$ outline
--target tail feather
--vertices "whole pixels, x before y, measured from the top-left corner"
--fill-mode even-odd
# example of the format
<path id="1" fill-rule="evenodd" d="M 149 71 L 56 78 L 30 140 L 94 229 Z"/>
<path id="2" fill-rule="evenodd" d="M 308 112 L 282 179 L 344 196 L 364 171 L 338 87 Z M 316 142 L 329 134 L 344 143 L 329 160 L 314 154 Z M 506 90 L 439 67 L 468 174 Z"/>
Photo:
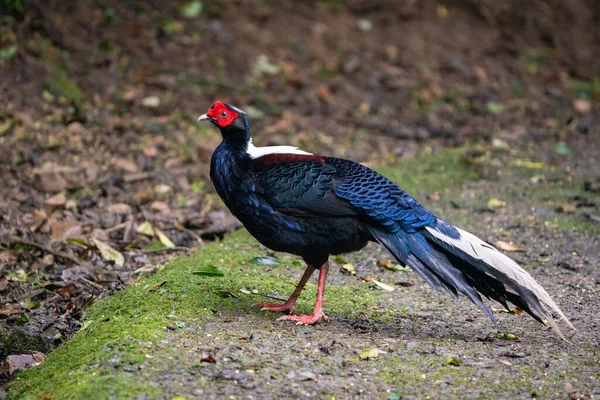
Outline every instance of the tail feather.
<path id="1" fill-rule="evenodd" d="M 575 329 L 562 311 L 543 288 L 524 270 L 514 261 L 472 234 L 461 230 L 438 219 L 436 225 L 427 227 L 415 233 L 391 233 L 383 228 L 370 226 L 368 228 L 374 238 L 388 250 L 397 261 L 408 265 L 435 288 L 444 288 L 456 297 L 458 291 L 464 294 L 484 311 L 495 324 L 493 312 L 481 299 L 480 294 L 489 299 L 495 300 L 508 309 L 509 302 L 522 309 L 539 321 L 549 323 L 562 338 L 561 332 L 552 317 L 552 311 L 562 318 L 571 328 Z"/>

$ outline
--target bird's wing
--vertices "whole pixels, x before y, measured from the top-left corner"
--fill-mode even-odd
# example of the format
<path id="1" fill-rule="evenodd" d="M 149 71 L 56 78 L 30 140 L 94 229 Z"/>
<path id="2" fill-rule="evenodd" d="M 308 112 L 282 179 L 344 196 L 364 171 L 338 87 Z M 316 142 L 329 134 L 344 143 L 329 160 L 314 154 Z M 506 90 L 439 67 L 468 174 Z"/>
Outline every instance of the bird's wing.
<path id="1" fill-rule="evenodd" d="M 335 195 L 335 180 L 336 168 L 323 162 L 308 160 L 293 160 L 271 164 L 255 172 L 255 180 L 264 198 L 272 208 L 281 213 L 308 217 L 331 216 L 351 216 L 359 214 L 358 210 L 347 201 Z"/>
<path id="2" fill-rule="evenodd" d="M 386 178 L 374 171 L 356 162 L 334 158 L 323 158 L 322 160 L 306 159 L 298 159 L 270 164 L 256 172 L 256 180 L 263 190 L 263 196 L 272 207 L 280 212 L 310 216 L 355 216 L 367 218 L 382 225 L 391 232 L 396 232 L 401 229 L 411 232 L 435 223 L 436 218 L 415 200 Z"/>
<path id="3" fill-rule="evenodd" d="M 375 221 L 384 226 L 389 232 L 397 232 L 401 229 L 410 233 L 414 232 L 426 226 L 435 225 L 436 217 L 413 198 L 388 179 L 376 172 L 358 163 L 346 160 L 334 158 L 330 158 L 326 161 L 336 169 L 336 178 L 340 180 L 335 190 L 337 196 L 348 201 L 353 206 L 361 209 Z"/>

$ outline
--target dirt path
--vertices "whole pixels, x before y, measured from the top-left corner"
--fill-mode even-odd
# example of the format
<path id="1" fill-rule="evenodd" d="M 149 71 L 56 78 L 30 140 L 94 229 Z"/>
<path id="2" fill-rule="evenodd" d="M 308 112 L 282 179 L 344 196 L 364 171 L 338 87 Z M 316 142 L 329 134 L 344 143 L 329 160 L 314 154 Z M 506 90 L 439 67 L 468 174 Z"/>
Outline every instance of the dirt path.
<path id="1" fill-rule="evenodd" d="M 525 251 L 510 253 L 546 288 L 579 330 L 575 333 L 564 330 L 571 343 L 560 340 L 552 331 L 528 317 L 498 312 L 499 331 L 477 308 L 465 300 L 453 301 L 447 294 L 435 293 L 411 271 L 391 271 L 378 265 L 389 256 L 374 244 L 355 254 L 336 259 L 327 291 L 325 310 L 331 321 L 317 326 L 295 326 L 275 320 L 278 316 L 257 310 L 252 304 L 268 295 L 286 297 L 304 267 L 290 255 L 275 254 L 276 260 L 260 258 L 272 254 L 258 246 L 245 231 L 238 231 L 192 255 L 169 262 L 158 274 L 93 305 L 81 331 L 73 339 L 50 355 L 41 367 L 18 375 L 9 390 L 9 398 L 140 398 L 303 398 L 476 399 L 559 399 L 592 398 L 600 395 L 600 255 L 597 216 L 598 192 L 597 147 L 572 144 L 567 155 L 558 155 L 553 148 L 536 149 L 535 153 L 488 148 L 482 153 L 473 149 L 446 151 L 381 171 L 399 182 L 440 216 L 466 228 L 492 243 L 502 239 Z M 298 312 L 310 311 L 316 287 L 312 281 L 299 302 Z M 196 276 L 191 272 L 212 264 L 225 273 L 223 277 Z M 396 288 L 393 292 L 382 291 L 358 276 L 374 278 Z M 343 264 L 352 264 L 357 276 L 334 271 Z M 507 204 L 497 208 L 491 198 Z"/>

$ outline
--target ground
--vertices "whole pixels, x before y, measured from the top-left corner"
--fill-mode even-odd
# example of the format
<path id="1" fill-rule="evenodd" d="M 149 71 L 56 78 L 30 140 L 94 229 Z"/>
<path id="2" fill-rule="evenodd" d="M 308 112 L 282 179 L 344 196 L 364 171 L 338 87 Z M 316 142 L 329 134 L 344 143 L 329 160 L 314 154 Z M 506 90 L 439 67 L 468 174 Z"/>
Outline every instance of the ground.
<path id="1" fill-rule="evenodd" d="M 215 127 L 195 121 L 216 100 L 227 101 L 248 111 L 256 145 L 293 144 L 313 152 L 349 158 L 380 169 L 436 213 L 507 249 L 526 248 L 524 253 L 510 253 L 529 267 L 577 319 L 585 306 L 574 304 L 576 297 L 593 310 L 596 275 L 599 222 L 597 149 L 600 85 L 599 38 L 594 34 L 598 11 L 593 0 L 569 1 L 545 0 L 523 7 L 519 1 L 476 0 L 400 2 L 387 0 L 253 1 L 155 1 L 81 0 L 73 4 L 57 0 L 0 1 L 0 267 L 0 384 L 19 376 L 11 395 L 15 396 L 28 385 L 41 388 L 48 373 L 75 384 L 62 375 L 79 360 L 68 357 L 80 346 L 82 369 L 107 378 L 114 390 L 132 387 L 126 363 L 141 360 L 107 344 L 98 365 L 87 362 L 99 354 L 83 338 L 119 344 L 125 340 L 113 336 L 133 314 L 134 303 L 115 304 L 150 282 L 161 282 L 170 269 L 180 277 L 149 293 L 170 295 L 187 286 L 196 300 L 199 289 L 227 288 L 241 274 L 218 255 L 214 244 L 194 256 L 224 270 L 225 278 L 190 276 L 173 257 L 192 253 L 240 226 L 224 208 L 208 179 L 208 161 L 220 138 Z M 333 321 L 320 327 L 292 329 L 249 307 L 262 296 L 230 290 L 238 298 L 202 297 L 217 313 L 210 325 L 204 312 L 185 327 L 227 331 L 217 321 L 247 322 L 268 332 L 313 332 L 336 342 L 320 353 L 348 361 L 362 339 L 386 334 L 401 341 L 412 332 L 422 338 L 483 337 L 494 329 L 470 305 L 459 303 L 459 310 L 444 296 L 432 297 L 444 305 L 435 309 L 430 292 L 409 272 L 390 273 L 375 264 L 384 256 L 371 247 L 356 257 L 347 257 L 361 276 L 405 283 L 390 294 L 369 289 L 374 283 L 332 273 L 327 306 Z M 246 289 L 285 298 L 303 268 L 291 259 L 277 254 L 280 263 L 267 272 L 252 263 Z M 172 313 L 149 308 L 151 325 L 141 325 L 138 340 L 182 338 L 183 328 L 162 318 Z M 530 336 L 532 349 L 509 363 L 528 365 L 542 339 L 554 340 L 550 332 L 532 333 L 521 328 L 517 345 L 524 346 Z M 357 366 L 399 361 L 397 354 L 436 354 L 444 351 L 389 352 Z M 16 374 L 22 367 L 38 364 L 57 347 L 61 349 L 44 364 L 43 373 Z M 243 241 L 253 254 L 266 254 L 241 233 L 222 242 Z M 147 380 L 167 369 L 162 355 L 156 355 L 157 368 L 145 374 Z M 106 319 L 106 338 L 97 339 L 93 321 Z M 194 309 L 183 301 L 171 305 L 193 319 Z M 347 295 L 356 290 L 366 300 L 357 308 Z M 468 361 L 460 361 L 460 366 L 445 365 L 444 371 L 468 371 Z M 403 367 L 411 377 L 418 366 L 430 371 L 436 363 Z M 595 388 L 572 381 L 573 388 L 590 395 Z M 572 340 L 587 343 L 589 333 L 576 322 L 581 332 Z M 336 335 L 345 333 L 359 342 L 347 346 Z M 224 360 L 215 354 L 217 364 L 201 371 L 217 373 Z M 235 254 L 238 265 L 247 265 L 251 256 Z M 446 337 L 436 324 L 455 324 Z M 310 308 L 312 286 L 304 298 L 304 311 Z M 380 383 L 388 378 L 360 371 Z M 7 9 L 10 5 L 27 5 L 23 11 Z M 131 342 L 131 350 L 140 351 L 141 342 Z M 138 382 L 142 392 L 148 390 L 144 378 Z M 116 298 L 94 304 L 117 291 Z M 500 363 L 488 377 L 508 366 Z M 240 339 L 242 344 L 253 346 L 258 342 Z M 311 370 L 323 382 L 323 372 Z M 125 374 L 108 374 L 110 367 Z M 193 390 L 184 386 L 171 393 Z"/>
<path id="2" fill-rule="evenodd" d="M 447 294 L 433 292 L 414 272 L 384 268 L 389 256 L 375 244 L 360 252 L 335 258 L 327 289 L 325 309 L 331 321 L 315 326 L 297 326 L 275 320 L 277 316 L 252 306 L 266 295 L 285 299 L 304 266 L 291 255 L 268 252 L 242 230 L 191 255 L 168 262 L 158 273 L 90 306 L 82 329 L 67 343 L 49 355 L 41 366 L 18 375 L 8 390 L 9 398 L 175 398 L 385 398 L 590 398 L 600 396 L 600 358 L 598 330 L 600 319 L 599 229 L 585 215 L 591 204 L 600 200 L 597 191 L 588 191 L 598 172 L 589 168 L 599 154 L 593 148 L 571 148 L 569 154 L 557 156 L 552 148 L 527 156 L 519 151 L 489 148 L 474 158 L 473 149 L 456 149 L 412 160 L 401 165 L 381 168 L 381 172 L 403 185 L 439 215 L 493 243 L 503 240 L 523 249 L 512 254 L 550 293 L 578 329 L 576 333 L 561 325 L 568 342 L 527 316 L 497 311 L 500 329 L 496 329 L 483 313 L 466 300 L 454 301 Z M 313 280 L 300 299 L 298 312 L 310 312 L 316 288 Z M 209 266 L 217 267 L 225 275 L 211 277 L 192 274 Z M 570 203 L 587 204 L 566 213 L 556 213 Z M 393 287 L 392 291 L 379 290 L 373 279 Z M 341 272 L 353 269 L 356 275 Z"/>

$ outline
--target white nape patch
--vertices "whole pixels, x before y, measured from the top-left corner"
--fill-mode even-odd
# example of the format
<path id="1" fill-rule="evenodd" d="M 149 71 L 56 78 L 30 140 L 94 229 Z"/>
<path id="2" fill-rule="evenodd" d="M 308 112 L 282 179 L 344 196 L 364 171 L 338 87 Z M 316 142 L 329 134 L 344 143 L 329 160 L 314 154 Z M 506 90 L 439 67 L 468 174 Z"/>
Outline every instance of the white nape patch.
<path id="1" fill-rule="evenodd" d="M 469 232 L 456 228 L 460 232 L 460 237 L 456 239 L 448 236 L 433 227 L 426 227 L 427 231 L 434 236 L 442 241 L 459 249 L 470 256 L 474 258 L 482 261 L 494 269 L 506 275 L 517 284 L 531 290 L 538 298 L 543 303 L 558 314 L 571 328 L 575 329 L 556 303 L 552 299 L 542 286 L 538 284 L 530 274 L 519 266 L 516 262 L 499 251 L 494 247 L 488 244 Z M 554 321 L 548 321 L 552 326 Z"/>
<path id="2" fill-rule="evenodd" d="M 248 144 L 247 152 L 253 160 L 254 159 L 267 155 L 272 154 L 288 154 L 309 155 L 313 154 L 302 150 L 301 150 L 296 147 L 292 146 L 275 146 L 257 147 L 252 143 L 252 139 Z"/>

